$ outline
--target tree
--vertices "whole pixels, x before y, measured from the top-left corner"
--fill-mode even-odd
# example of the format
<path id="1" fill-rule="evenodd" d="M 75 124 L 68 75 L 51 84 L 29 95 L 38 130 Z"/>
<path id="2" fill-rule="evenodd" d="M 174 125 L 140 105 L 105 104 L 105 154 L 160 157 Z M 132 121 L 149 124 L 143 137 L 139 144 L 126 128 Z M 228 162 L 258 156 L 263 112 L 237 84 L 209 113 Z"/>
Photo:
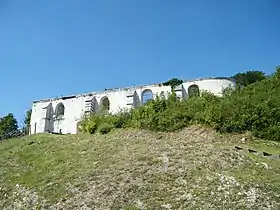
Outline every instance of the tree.
<path id="1" fill-rule="evenodd" d="M 5 116 L 0 119 L 0 135 L 6 134 L 12 132 L 17 131 L 18 129 L 18 123 L 16 119 L 12 113 L 9 113 L 9 114 Z"/>
<path id="2" fill-rule="evenodd" d="M 28 131 L 30 127 L 31 116 L 32 112 L 32 109 L 28 109 L 30 110 L 27 110 L 26 115 L 24 121 L 24 126 Z"/>
<path id="3" fill-rule="evenodd" d="M 280 65 L 279 65 L 277 66 L 276 67 L 276 71 L 272 74 L 272 78 L 273 77 L 280 79 Z"/>
<path id="4" fill-rule="evenodd" d="M 232 76 L 236 81 L 238 83 L 242 85 L 246 86 L 250 84 L 254 83 L 258 81 L 260 81 L 266 78 L 265 73 L 261 71 L 257 71 L 251 70 L 253 71 L 247 71 L 243 73 L 238 73 Z"/>
<path id="5" fill-rule="evenodd" d="M 175 78 L 173 78 L 169 80 L 168 81 L 163 83 L 164 86 L 171 86 L 172 91 L 176 86 L 177 86 L 182 84 L 183 82 L 183 80 Z"/>

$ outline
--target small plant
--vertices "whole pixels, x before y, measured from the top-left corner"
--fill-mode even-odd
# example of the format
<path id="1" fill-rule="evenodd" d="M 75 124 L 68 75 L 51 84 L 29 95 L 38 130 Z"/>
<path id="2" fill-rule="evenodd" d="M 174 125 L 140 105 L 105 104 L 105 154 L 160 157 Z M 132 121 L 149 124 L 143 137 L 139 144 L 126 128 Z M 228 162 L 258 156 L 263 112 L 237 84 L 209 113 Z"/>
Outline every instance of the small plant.
<path id="1" fill-rule="evenodd" d="M 114 127 L 112 124 L 106 123 L 101 124 L 98 128 L 98 132 L 101 134 L 106 134 L 110 132 Z"/>

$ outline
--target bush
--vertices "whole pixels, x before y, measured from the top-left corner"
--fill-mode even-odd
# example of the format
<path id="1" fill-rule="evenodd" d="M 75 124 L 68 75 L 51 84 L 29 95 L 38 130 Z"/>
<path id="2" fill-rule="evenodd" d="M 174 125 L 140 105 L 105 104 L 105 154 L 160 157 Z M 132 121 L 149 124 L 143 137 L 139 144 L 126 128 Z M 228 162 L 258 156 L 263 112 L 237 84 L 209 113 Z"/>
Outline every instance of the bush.
<path id="1" fill-rule="evenodd" d="M 101 121 L 101 118 L 99 116 L 91 115 L 89 116 L 85 116 L 81 122 L 79 122 L 78 131 L 82 133 L 89 133 L 91 134 L 95 133 Z"/>
<path id="2" fill-rule="evenodd" d="M 110 132 L 114 127 L 112 124 L 106 123 L 102 123 L 104 124 L 101 124 L 98 128 L 99 133 L 102 134 L 106 134 Z"/>
<path id="3" fill-rule="evenodd" d="M 131 125 L 136 128 L 153 130 L 160 131 L 171 131 L 179 129 L 185 126 L 184 120 L 184 116 L 182 116 L 182 105 L 178 99 L 174 98 L 174 95 L 170 95 L 167 99 L 163 99 L 158 97 L 154 100 L 149 101 L 146 105 L 132 111 L 132 116 Z"/>
<path id="4" fill-rule="evenodd" d="M 260 137 L 268 139 L 280 141 L 280 137 L 278 129 L 280 122 L 280 109 L 279 105 L 280 101 L 280 83 L 278 79 L 274 78 L 267 78 L 267 79 L 257 82 L 246 87 L 240 90 L 236 91 L 227 97 L 223 98 L 219 104 L 215 111 L 217 116 L 213 120 L 216 125 L 215 128 L 220 131 L 225 132 L 237 132 L 252 131 L 254 135 Z"/>
<path id="5" fill-rule="evenodd" d="M 115 128 L 122 128 L 129 127 L 130 121 L 131 123 L 132 112 L 130 111 L 125 110 L 123 111 L 122 111 L 115 115 L 114 114 L 112 120 L 112 124 L 113 124 Z"/>
<path id="6" fill-rule="evenodd" d="M 213 94 L 206 92 L 202 92 L 201 97 L 194 97 L 190 99 L 180 101 L 172 94 L 166 99 L 162 99 L 157 97 L 156 99 L 137 109 L 133 110 L 132 117 L 132 126 L 138 128 L 142 129 L 146 129 L 158 131 L 174 131 L 182 128 L 191 124 L 203 123 L 204 124 L 211 124 L 212 116 L 212 112 L 216 105 L 221 99 Z"/>

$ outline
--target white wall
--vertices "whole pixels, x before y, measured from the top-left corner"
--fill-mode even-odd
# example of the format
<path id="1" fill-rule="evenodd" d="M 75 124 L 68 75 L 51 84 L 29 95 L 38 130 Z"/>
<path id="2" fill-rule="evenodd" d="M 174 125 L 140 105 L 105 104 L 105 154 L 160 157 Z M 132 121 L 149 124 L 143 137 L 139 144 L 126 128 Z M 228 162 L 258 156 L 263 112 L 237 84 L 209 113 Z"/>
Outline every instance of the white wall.
<path id="1" fill-rule="evenodd" d="M 208 78 L 210 79 L 204 79 L 184 82 L 183 85 L 186 91 L 188 91 L 188 87 L 194 84 L 198 85 L 198 86 L 200 90 L 209 91 L 214 94 L 218 96 L 221 96 L 222 90 L 227 87 L 231 86 L 234 87 L 236 86 L 235 82 L 232 81 L 228 79 L 220 79 L 218 78 L 214 79 Z"/>
<path id="2" fill-rule="evenodd" d="M 55 111 L 56 110 L 56 106 L 61 102 L 64 104 L 65 108 L 64 116 L 64 120 L 54 122 L 54 132 L 59 132 L 60 129 L 62 129 L 62 133 L 75 133 L 76 128 L 76 124 L 83 114 L 84 101 L 82 97 L 76 97 L 78 98 L 74 98 L 65 100 L 60 99 L 58 100 L 43 101 L 43 102 L 34 103 L 32 108 L 31 123 L 31 134 L 35 134 L 35 123 L 37 123 L 36 128 L 36 133 L 44 132 L 45 125 L 45 121 L 46 120 L 42 119 L 46 117 L 46 112 L 43 108 L 47 107 L 51 102 L 54 110 Z"/>
<path id="3" fill-rule="evenodd" d="M 31 134 L 35 134 L 35 123 L 36 125 L 36 133 L 45 132 L 45 125 L 46 109 L 42 109 L 52 103 L 53 109 L 55 111 L 58 104 L 63 103 L 65 108 L 64 119 L 59 121 L 54 121 L 53 126 L 53 131 L 58 133 L 61 128 L 62 133 L 66 134 L 67 133 L 75 134 L 77 131 L 77 123 L 82 117 L 84 113 L 85 109 L 86 101 L 92 99 L 94 96 L 99 106 L 103 98 L 108 97 L 110 104 L 110 108 L 109 112 L 116 113 L 122 109 L 127 108 L 132 108 L 136 106 L 141 104 L 142 98 L 142 92 L 149 88 L 153 92 L 153 96 L 159 95 L 163 90 L 166 96 L 171 92 L 171 86 L 155 85 L 147 85 L 145 86 L 138 86 L 138 87 L 108 90 L 103 92 L 84 95 L 77 95 L 72 98 L 64 99 L 60 98 L 56 99 L 51 99 L 38 101 L 33 103 L 31 119 Z M 235 83 L 229 79 L 221 78 L 211 78 L 207 79 L 203 79 L 191 81 L 187 81 L 182 84 L 185 94 L 182 96 L 187 98 L 188 88 L 189 86 L 194 84 L 198 85 L 199 89 L 209 91 L 217 95 L 221 95 L 222 89 L 230 86 L 235 87 Z M 127 97 L 135 92 L 136 93 L 133 98 L 139 100 L 134 100 L 134 105 L 128 105 L 128 101 L 132 100 Z"/>

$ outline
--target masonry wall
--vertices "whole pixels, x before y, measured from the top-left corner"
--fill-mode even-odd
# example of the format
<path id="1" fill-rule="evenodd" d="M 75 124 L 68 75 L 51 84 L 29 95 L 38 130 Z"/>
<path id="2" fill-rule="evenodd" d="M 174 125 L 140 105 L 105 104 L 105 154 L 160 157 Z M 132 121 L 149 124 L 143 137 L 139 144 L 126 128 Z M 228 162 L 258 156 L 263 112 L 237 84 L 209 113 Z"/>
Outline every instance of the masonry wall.
<path id="1" fill-rule="evenodd" d="M 43 100 L 33 103 L 31 119 L 31 134 L 45 132 L 61 132 L 65 134 L 69 133 L 74 134 L 77 132 L 77 124 L 82 118 L 87 109 L 90 100 L 94 99 L 95 103 L 93 104 L 96 112 L 100 107 L 104 98 L 108 98 L 110 103 L 109 112 L 116 113 L 123 109 L 130 109 L 142 105 L 143 101 L 142 94 L 148 90 L 152 91 L 154 98 L 156 95 L 167 96 L 171 91 L 171 87 L 160 85 L 148 85 L 146 86 L 141 86 L 130 88 L 107 90 L 107 91 L 69 97 Z M 197 85 L 200 91 L 207 90 L 217 95 L 221 95 L 222 89 L 231 86 L 235 87 L 235 82 L 224 78 L 216 78 L 210 79 L 204 79 L 184 82 L 176 93 L 178 93 L 178 97 L 188 98 L 188 88 L 192 85 Z M 55 118 L 56 111 L 59 104 L 64 104 L 64 115 L 61 119 L 57 120 Z"/>

